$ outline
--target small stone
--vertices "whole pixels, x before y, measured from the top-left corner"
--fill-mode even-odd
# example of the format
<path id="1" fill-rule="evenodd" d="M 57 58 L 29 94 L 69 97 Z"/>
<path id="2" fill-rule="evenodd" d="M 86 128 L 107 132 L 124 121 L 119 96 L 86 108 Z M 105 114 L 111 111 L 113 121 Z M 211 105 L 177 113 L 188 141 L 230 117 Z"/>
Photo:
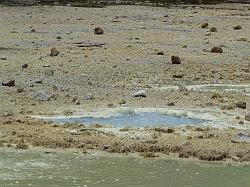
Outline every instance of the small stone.
<path id="1" fill-rule="evenodd" d="M 184 45 L 181 47 L 186 48 L 187 48 L 187 45 Z"/>
<path id="2" fill-rule="evenodd" d="M 211 36 L 211 32 L 207 32 L 209 33 L 205 33 L 205 36 Z"/>
<path id="3" fill-rule="evenodd" d="M 87 94 L 84 99 L 86 100 L 90 100 L 94 99 L 94 96 L 91 92 L 90 94 Z"/>
<path id="4" fill-rule="evenodd" d="M 173 102 L 169 102 L 168 101 L 167 106 L 175 106 L 175 103 Z"/>
<path id="5" fill-rule="evenodd" d="M 245 120 L 250 121 L 250 113 L 247 113 L 245 116 Z"/>
<path id="6" fill-rule="evenodd" d="M 38 91 L 34 97 L 35 100 L 42 101 L 47 101 L 51 100 L 54 96 L 54 95 L 46 91 Z"/>
<path id="7" fill-rule="evenodd" d="M 30 32 L 35 32 L 37 31 L 33 28 L 33 30 L 32 28 Z"/>
<path id="8" fill-rule="evenodd" d="M 209 24 L 206 22 L 205 22 L 201 24 L 201 28 L 207 28 Z"/>
<path id="9" fill-rule="evenodd" d="M 184 84 L 182 84 L 178 85 L 178 87 L 179 91 L 184 92 L 188 91 L 188 90 Z"/>
<path id="10" fill-rule="evenodd" d="M 26 69 L 28 66 L 28 64 L 23 64 L 22 67 L 22 69 Z"/>
<path id="11" fill-rule="evenodd" d="M 4 86 L 8 86 L 11 87 L 15 86 L 15 79 L 7 79 L 3 81 L 2 82 L 3 87 Z"/>
<path id="12" fill-rule="evenodd" d="M 247 38 L 245 37 L 241 37 L 236 40 L 238 41 L 247 41 Z"/>
<path id="13" fill-rule="evenodd" d="M 217 32 L 217 28 L 215 27 L 211 27 L 210 30 L 210 32 Z"/>
<path id="14" fill-rule="evenodd" d="M 157 55 L 164 55 L 163 51 L 159 51 L 158 50 Z"/>
<path id="15" fill-rule="evenodd" d="M 0 60 L 3 60 L 4 61 L 8 59 L 5 57 L 0 57 Z"/>
<path id="16" fill-rule="evenodd" d="M 19 87 L 18 89 L 17 87 L 17 92 L 20 93 L 24 92 L 24 89 Z"/>
<path id="17" fill-rule="evenodd" d="M 63 38 L 61 36 L 56 36 L 58 37 L 55 39 L 60 40 Z"/>
<path id="18" fill-rule="evenodd" d="M 222 47 L 214 47 L 211 49 L 211 53 L 223 53 L 223 51 Z"/>
<path id="19" fill-rule="evenodd" d="M 240 101 L 236 103 L 236 105 L 237 107 L 242 109 L 246 109 L 246 102 Z"/>
<path id="20" fill-rule="evenodd" d="M 235 25 L 233 28 L 236 30 L 238 30 L 242 29 L 241 25 Z"/>
<path id="21" fill-rule="evenodd" d="M 171 59 L 172 64 L 181 64 L 181 59 L 177 56 L 172 56 Z"/>
<path id="22" fill-rule="evenodd" d="M 61 90 L 60 86 L 56 85 L 52 85 L 53 92 L 54 91 L 61 91 Z"/>
<path id="23" fill-rule="evenodd" d="M 42 84 L 43 80 L 42 78 L 38 78 L 34 80 L 34 83 L 41 84 Z"/>
<path id="24" fill-rule="evenodd" d="M 120 102 L 119 100 L 119 105 L 123 105 L 127 103 L 126 102 L 123 98 Z"/>
<path id="25" fill-rule="evenodd" d="M 113 103 L 109 103 L 108 102 L 107 107 L 113 107 L 115 105 Z"/>
<path id="26" fill-rule="evenodd" d="M 101 35 L 99 34 L 104 34 L 104 32 L 102 28 L 100 27 L 96 27 L 94 30 L 94 34 Z"/>
<path id="27" fill-rule="evenodd" d="M 177 74 L 173 75 L 173 78 L 183 78 L 184 75 L 180 74 Z"/>
<path id="28" fill-rule="evenodd" d="M 188 146 L 192 145 L 191 142 L 187 141 L 184 141 L 180 144 L 183 146 Z"/>
<path id="29" fill-rule="evenodd" d="M 244 123 L 245 122 L 241 120 L 237 123 L 243 125 Z"/>
<path id="30" fill-rule="evenodd" d="M 146 97 L 146 91 L 144 90 L 140 90 L 138 91 L 132 95 L 135 97 Z"/>
<path id="31" fill-rule="evenodd" d="M 50 69 L 45 71 L 45 75 L 49 77 L 49 76 L 53 76 L 55 71 Z"/>
<path id="32" fill-rule="evenodd" d="M 58 56 L 60 52 L 59 52 L 54 46 L 51 50 L 50 56 L 52 57 L 57 56 Z"/>

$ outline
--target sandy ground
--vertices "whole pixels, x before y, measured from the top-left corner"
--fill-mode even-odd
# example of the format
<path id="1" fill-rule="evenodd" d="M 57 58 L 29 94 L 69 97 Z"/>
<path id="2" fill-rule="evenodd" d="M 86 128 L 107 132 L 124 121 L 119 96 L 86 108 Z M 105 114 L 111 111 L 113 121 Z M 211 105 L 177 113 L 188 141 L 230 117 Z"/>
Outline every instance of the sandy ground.
<path id="1" fill-rule="evenodd" d="M 157 89 L 167 85 L 226 84 L 249 84 L 250 54 L 250 16 L 249 12 L 250 6 L 246 4 L 226 4 L 222 5 L 174 6 L 170 8 L 142 6 L 112 6 L 104 8 L 62 7 L 39 6 L 35 7 L 10 7 L 0 6 L 0 82 L 4 82 L 8 79 L 15 79 L 15 85 L 11 87 L 0 85 L 0 140 L 4 146 L 18 145 L 17 148 L 24 148 L 38 146 L 57 148 L 74 148 L 85 151 L 89 149 L 103 150 L 110 152 L 141 152 L 151 157 L 160 152 L 165 154 L 176 153 L 181 157 L 195 157 L 206 161 L 232 159 L 236 161 L 250 161 L 250 143 L 235 141 L 234 136 L 240 131 L 236 128 L 232 128 L 220 130 L 212 128 L 190 128 L 182 130 L 176 128 L 170 133 L 166 130 L 145 129 L 140 131 L 148 135 L 137 138 L 131 135 L 138 133 L 136 129 L 129 129 L 126 136 L 120 136 L 104 133 L 95 128 L 80 131 L 84 126 L 60 126 L 32 119 L 28 116 L 42 114 L 65 113 L 70 114 L 76 110 L 87 108 L 114 107 L 124 105 L 135 107 L 169 107 L 174 104 L 175 107 L 220 109 L 222 113 L 229 110 L 239 126 L 244 124 L 249 130 L 249 121 L 245 120 L 245 116 L 249 111 L 249 96 L 244 92 L 228 92 L 222 91 L 210 92 L 178 90 L 174 91 Z M 139 90 L 145 90 L 148 97 L 142 98 L 133 97 L 132 93 Z M 171 55 L 180 56 L 182 64 L 171 64 Z M 221 46 L 224 53 L 211 53 L 210 49 L 215 46 Z M 104 35 L 95 35 L 93 29 L 99 26 L 104 29 Z M 59 52 L 59 56 L 50 56 L 50 51 L 54 46 Z M 203 22 L 209 22 L 208 28 L 200 28 Z M 210 32 L 210 27 L 216 27 L 218 32 Z M 240 25 L 242 29 L 234 30 L 235 25 Z M 189 131 L 188 135 L 184 135 L 179 131 Z M 72 134 L 71 128 L 76 128 L 76 132 Z M 157 55 L 158 51 L 163 51 L 163 55 Z M 41 97 L 48 101 L 40 101 Z M 88 46 L 93 44 L 102 46 Z"/>

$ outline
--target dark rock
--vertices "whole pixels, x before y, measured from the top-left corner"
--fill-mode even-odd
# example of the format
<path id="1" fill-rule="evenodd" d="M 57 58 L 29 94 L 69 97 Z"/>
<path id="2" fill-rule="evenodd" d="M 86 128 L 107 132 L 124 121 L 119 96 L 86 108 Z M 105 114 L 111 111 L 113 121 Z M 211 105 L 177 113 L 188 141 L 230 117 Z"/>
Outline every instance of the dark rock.
<path id="1" fill-rule="evenodd" d="M 100 27 L 96 27 L 94 30 L 94 34 L 101 35 L 99 34 L 104 34 L 104 32 L 102 28 Z"/>
<path id="2" fill-rule="evenodd" d="M 2 85 L 5 86 L 9 86 L 10 87 L 15 86 L 15 79 L 7 79 L 3 81 L 2 80 Z"/>
<path id="3" fill-rule="evenodd" d="M 222 47 L 214 47 L 211 49 L 211 53 L 223 53 L 223 51 Z"/>
<path id="4" fill-rule="evenodd" d="M 157 55 L 164 55 L 163 51 L 159 51 L 158 50 Z"/>
<path id="5" fill-rule="evenodd" d="M 63 38 L 61 36 L 56 36 L 58 37 L 55 39 L 60 40 Z"/>
<path id="6" fill-rule="evenodd" d="M 47 101 L 51 100 L 54 96 L 54 95 L 46 91 L 38 91 L 34 97 L 35 100 L 42 101 Z"/>
<path id="7" fill-rule="evenodd" d="M 30 32 L 35 32 L 37 31 L 33 28 L 33 30 L 32 28 Z"/>
<path id="8" fill-rule="evenodd" d="M 135 97 L 146 97 L 146 91 L 144 90 L 140 90 L 138 91 L 132 95 Z"/>
<path id="9" fill-rule="evenodd" d="M 183 78 L 184 75 L 173 75 L 173 78 Z"/>
<path id="10" fill-rule="evenodd" d="M 240 101 L 241 102 L 237 102 L 236 105 L 238 108 L 246 109 L 246 102 Z"/>
<path id="11" fill-rule="evenodd" d="M 177 56 L 172 56 L 171 59 L 172 64 L 181 64 L 181 59 Z"/>
<path id="12" fill-rule="evenodd" d="M 28 64 L 23 64 L 22 67 L 22 69 L 24 69 L 28 67 Z"/>
<path id="13" fill-rule="evenodd" d="M 201 28 L 207 28 L 209 24 L 206 22 L 205 22 L 201 24 Z"/>
<path id="14" fill-rule="evenodd" d="M 58 56 L 60 52 L 59 52 L 54 46 L 51 50 L 50 56 L 55 57 L 53 56 Z"/>
<path id="15" fill-rule="evenodd" d="M 50 69 L 45 71 L 45 75 L 49 77 L 49 76 L 53 76 L 55 71 Z"/>
<path id="16" fill-rule="evenodd" d="M 35 79 L 34 82 L 38 84 L 42 84 L 43 80 L 42 78 L 37 78 L 39 79 Z"/>
<path id="17" fill-rule="evenodd" d="M 217 32 L 217 28 L 215 27 L 211 27 L 210 30 L 210 32 Z"/>
<path id="18" fill-rule="evenodd" d="M 5 57 L 0 57 L 0 60 L 3 60 L 4 61 L 8 59 Z"/>
<path id="19" fill-rule="evenodd" d="M 174 132 L 174 128 L 168 128 L 167 131 L 167 133 L 173 133 Z"/>
<path id="20" fill-rule="evenodd" d="M 171 102 L 168 102 L 167 105 L 170 106 L 175 106 L 175 103 Z"/>
<path id="21" fill-rule="evenodd" d="M 236 30 L 238 30 L 242 29 L 241 25 L 235 25 L 233 28 Z"/>

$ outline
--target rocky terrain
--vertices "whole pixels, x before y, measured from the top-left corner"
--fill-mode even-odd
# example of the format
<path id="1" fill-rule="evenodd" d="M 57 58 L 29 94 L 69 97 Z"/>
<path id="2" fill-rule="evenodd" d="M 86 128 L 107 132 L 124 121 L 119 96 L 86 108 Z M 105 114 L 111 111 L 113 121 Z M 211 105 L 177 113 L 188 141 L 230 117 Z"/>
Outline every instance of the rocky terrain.
<path id="1" fill-rule="evenodd" d="M 69 115 L 82 108 L 100 108 L 121 106 L 144 107 L 180 107 L 220 109 L 222 113 L 229 110 L 233 113 L 236 123 L 239 127 L 243 125 L 249 130 L 249 95 L 244 91 L 203 91 L 187 90 L 186 85 L 214 84 L 249 85 L 250 53 L 249 33 L 250 29 L 249 4 L 222 4 L 212 5 L 159 7 L 137 6 L 113 6 L 102 8 L 69 7 L 49 6 L 17 7 L 0 6 L 0 83 L 0 139 L 1 145 L 17 145 L 17 148 L 26 148 L 36 146 L 42 146 L 56 148 L 74 148 L 82 150 L 95 149 L 111 152 L 138 152 L 151 156 L 158 153 L 179 153 L 179 157 L 194 157 L 204 160 L 223 160 L 228 158 L 237 161 L 250 161 L 250 146 L 249 142 L 234 141 L 234 135 L 240 132 L 237 128 L 218 130 L 213 128 L 203 129 L 190 128 L 191 135 L 183 135 L 178 127 L 169 133 L 166 128 L 155 130 L 154 128 L 141 130 L 150 136 L 137 139 L 130 136 L 116 136 L 101 132 L 95 130 L 82 130 L 82 126 L 62 126 L 33 119 L 29 116 L 42 114 L 46 115 L 58 113 Z M 179 86 L 179 90 L 165 90 L 160 88 L 171 86 Z M 76 134 L 72 134 L 70 128 L 76 128 Z M 136 129 L 128 129 L 133 134 Z"/>

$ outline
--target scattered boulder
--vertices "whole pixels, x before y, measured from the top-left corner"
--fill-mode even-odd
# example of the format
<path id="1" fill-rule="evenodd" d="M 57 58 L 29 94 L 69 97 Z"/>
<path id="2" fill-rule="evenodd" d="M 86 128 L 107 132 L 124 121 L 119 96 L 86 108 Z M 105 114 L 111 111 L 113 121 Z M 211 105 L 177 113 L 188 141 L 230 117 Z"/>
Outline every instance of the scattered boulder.
<path id="1" fill-rule="evenodd" d="M 60 52 L 59 52 L 54 46 L 51 50 L 50 56 L 52 57 L 57 56 L 58 56 Z"/>
<path id="2" fill-rule="evenodd" d="M 94 99 L 94 95 L 91 93 L 87 94 L 84 98 L 86 100 L 90 100 Z"/>
<path id="3" fill-rule="evenodd" d="M 134 97 L 146 97 L 146 95 L 147 95 L 145 90 L 140 90 L 133 94 Z"/>
<path id="4" fill-rule="evenodd" d="M 58 37 L 55 39 L 60 40 L 63 38 L 61 36 L 56 36 Z"/>
<path id="5" fill-rule="evenodd" d="M 51 100 L 54 96 L 54 95 L 46 91 L 38 91 L 34 97 L 35 100 L 40 101 L 47 101 Z"/>
<path id="6" fill-rule="evenodd" d="M 127 103 L 126 102 L 123 98 L 120 102 L 119 100 L 119 105 L 123 105 Z"/>
<path id="7" fill-rule="evenodd" d="M 217 28 L 215 27 L 211 27 L 210 30 L 210 32 L 217 32 Z"/>
<path id="8" fill-rule="evenodd" d="M 205 36 L 211 36 L 211 32 L 207 32 L 206 34 L 205 32 Z"/>
<path id="9" fill-rule="evenodd" d="M 34 80 L 34 83 L 41 84 L 42 84 L 43 80 L 42 78 L 38 78 Z"/>
<path id="10" fill-rule="evenodd" d="M 168 101 L 167 106 L 175 106 L 175 103 L 173 102 L 169 102 Z"/>
<path id="11" fill-rule="evenodd" d="M 245 116 L 245 120 L 250 121 L 250 113 L 247 113 Z"/>
<path id="12" fill-rule="evenodd" d="M 214 47 L 211 49 L 211 53 L 223 53 L 223 51 L 222 47 Z"/>
<path id="13" fill-rule="evenodd" d="M 164 52 L 163 51 L 159 51 L 158 50 L 157 55 L 164 55 Z"/>
<path id="14" fill-rule="evenodd" d="M 183 78 L 184 75 L 180 74 L 175 74 L 174 73 L 173 78 Z"/>
<path id="15" fill-rule="evenodd" d="M 245 37 L 241 37 L 237 38 L 237 41 L 247 41 L 247 38 Z"/>
<path id="16" fill-rule="evenodd" d="M 171 59 L 172 64 L 181 64 L 181 59 L 177 56 L 172 56 Z"/>
<path id="17" fill-rule="evenodd" d="M 0 60 L 3 60 L 4 61 L 8 59 L 5 57 L 0 57 Z"/>
<path id="18" fill-rule="evenodd" d="M 235 25 L 233 28 L 236 30 L 238 30 L 242 29 L 241 25 Z"/>
<path id="19" fill-rule="evenodd" d="M 26 69 L 28 67 L 28 63 L 27 65 L 26 63 L 22 65 L 22 69 Z"/>
<path id="20" fill-rule="evenodd" d="M 237 107 L 242 109 L 246 109 L 246 102 L 240 101 L 236 103 L 236 105 Z"/>
<path id="21" fill-rule="evenodd" d="M 96 27 L 94 30 L 94 34 L 101 35 L 99 34 L 104 34 L 104 30 L 100 27 Z"/>
<path id="22" fill-rule="evenodd" d="M 7 80 L 3 80 L 2 83 L 3 86 L 7 86 L 11 87 L 15 86 L 15 79 L 5 79 Z"/>
<path id="23" fill-rule="evenodd" d="M 32 28 L 30 32 L 35 32 L 37 31 L 33 28 L 33 30 Z"/>
<path id="24" fill-rule="evenodd" d="M 205 22 L 201 24 L 201 28 L 207 28 L 209 24 L 206 22 Z"/>

